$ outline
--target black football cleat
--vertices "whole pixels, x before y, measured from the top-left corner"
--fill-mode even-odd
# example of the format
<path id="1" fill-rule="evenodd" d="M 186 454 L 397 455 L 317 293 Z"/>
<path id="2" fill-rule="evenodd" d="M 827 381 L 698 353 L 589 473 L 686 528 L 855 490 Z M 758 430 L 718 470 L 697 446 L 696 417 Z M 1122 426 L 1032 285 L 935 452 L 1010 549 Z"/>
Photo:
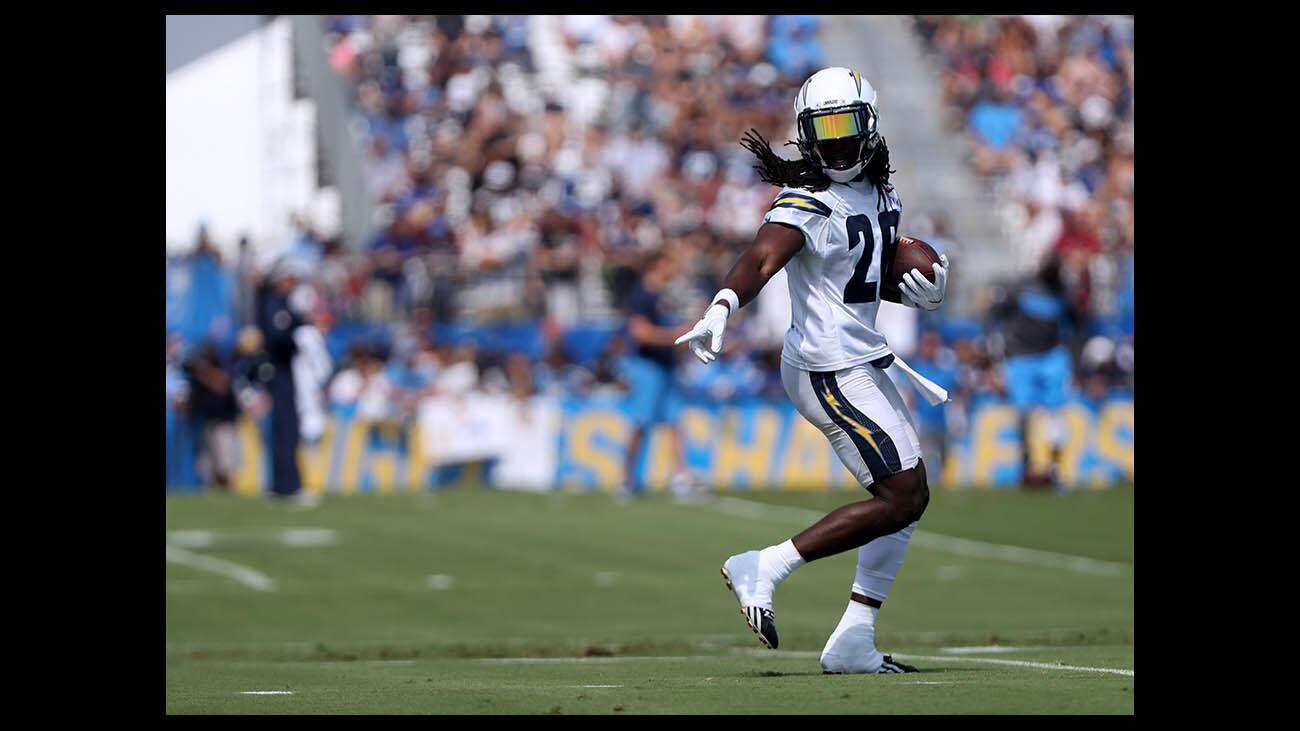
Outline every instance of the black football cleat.
<path id="1" fill-rule="evenodd" d="M 882 665 L 876 672 L 879 674 L 904 673 L 913 673 L 920 672 L 918 668 L 894 660 L 891 655 L 884 655 Z"/>
<path id="2" fill-rule="evenodd" d="M 742 613 L 745 617 L 747 624 L 765 646 L 773 650 L 777 649 L 779 640 L 775 625 L 773 610 L 753 606 L 742 608 Z"/>

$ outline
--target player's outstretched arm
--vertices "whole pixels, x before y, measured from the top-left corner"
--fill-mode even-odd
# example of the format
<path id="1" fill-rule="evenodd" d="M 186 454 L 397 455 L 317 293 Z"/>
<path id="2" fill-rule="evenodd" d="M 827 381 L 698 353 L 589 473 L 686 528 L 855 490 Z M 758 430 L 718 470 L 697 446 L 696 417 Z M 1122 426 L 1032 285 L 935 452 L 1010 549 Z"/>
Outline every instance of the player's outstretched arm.
<path id="1" fill-rule="evenodd" d="M 727 318 L 742 306 L 753 300 L 765 284 L 797 253 L 804 243 L 804 234 L 798 229 L 784 224 L 769 222 L 760 226 L 754 242 L 740 257 L 724 279 L 723 288 L 716 294 L 704 316 L 692 329 L 676 340 L 675 344 L 689 343 L 690 350 L 705 364 L 712 362 L 721 351 Z"/>

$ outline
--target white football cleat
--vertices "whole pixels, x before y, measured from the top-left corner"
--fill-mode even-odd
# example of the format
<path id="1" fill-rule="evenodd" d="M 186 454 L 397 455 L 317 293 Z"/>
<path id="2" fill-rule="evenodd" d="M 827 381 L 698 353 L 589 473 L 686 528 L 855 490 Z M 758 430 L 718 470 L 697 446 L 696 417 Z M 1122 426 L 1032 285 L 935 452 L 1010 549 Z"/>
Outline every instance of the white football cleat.
<path id="1" fill-rule="evenodd" d="M 874 644 L 874 628 L 865 624 L 855 624 L 838 633 L 831 636 L 821 654 L 820 662 L 824 674 L 874 674 L 919 672 L 917 668 L 895 661 L 892 656 L 879 653 Z"/>
<path id="2" fill-rule="evenodd" d="M 740 606 L 740 611 L 748 626 L 768 649 L 776 649 L 779 641 L 775 625 L 774 613 L 772 609 L 772 595 L 774 588 L 770 581 L 762 578 L 759 569 L 759 551 L 753 550 L 730 557 L 723 565 L 720 572 L 728 588 L 732 590 Z"/>

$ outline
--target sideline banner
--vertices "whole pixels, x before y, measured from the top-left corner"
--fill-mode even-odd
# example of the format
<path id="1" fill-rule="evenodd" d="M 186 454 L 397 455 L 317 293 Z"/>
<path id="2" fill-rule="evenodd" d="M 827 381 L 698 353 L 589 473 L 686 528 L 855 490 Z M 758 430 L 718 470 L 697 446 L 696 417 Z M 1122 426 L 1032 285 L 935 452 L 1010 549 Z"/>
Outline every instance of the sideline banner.
<path id="1" fill-rule="evenodd" d="M 633 427 L 622 399 L 535 398 L 519 401 L 502 395 L 428 399 L 409 423 L 364 421 L 347 409 L 333 409 L 320 442 L 302 446 L 298 455 L 305 488 L 311 491 L 337 493 L 415 491 L 454 481 L 477 479 L 500 488 L 610 490 L 622 481 L 626 446 Z M 717 489 L 859 490 L 822 434 L 785 402 L 752 401 L 720 406 L 685 406 L 678 420 L 686 463 L 699 479 Z M 1068 487 L 1105 487 L 1134 478 L 1134 406 L 1130 398 L 1091 403 L 1076 398 L 1056 412 L 1061 454 L 1060 480 Z M 967 433 L 948 441 L 948 459 L 941 469 L 930 469 L 932 486 L 940 489 L 1017 486 L 1023 473 L 1019 415 L 1011 405 L 994 401 L 975 406 L 967 420 Z M 268 425 L 245 418 L 238 421 L 239 463 L 235 471 L 234 490 L 258 495 L 269 482 Z M 672 475 L 674 458 L 667 425 L 657 425 L 648 437 L 637 468 L 647 489 L 664 491 Z M 197 484 L 190 453 L 197 441 L 191 425 L 168 419 L 168 487 L 183 488 Z M 1039 409 L 1028 417 L 1030 461 L 1039 466 L 1050 460 L 1049 413 Z"/>
<path id="2" fill-rule="evenodd" d="M 679 421 L 686 463 L 701 480 L 720 489 L 829 490 L 859 487 L 820 431 L 804 420 L 789 403 L 756 401 L 715 408 L 683 407 Z M 1133 401 L 1116 400 L 1093 406 L 1081 400 L 1068 403 L 1054 414 L 1062 428 L 1060 478 L 1067 487 L 1103 487 L 1133 479 Z M 558 487 L 609 488 L 621 480 L 632 423 L 618 402 L 563 401 L 564 423 L 559 438 Z M 932 486 L 949 489 L 972 486 L 1009 487 L 1020 485 L 1023 465 L 1019 415 L 1010 404 L 992 402 L 973 409 L 967 435 L 948 439 L 948 458 L 941 470 L 930 469 Z M 668 427 L 661 425 L 652 430 L 637 468 L 648 490 L 664 490 L 672 474 L 674 458 Z M 1049 463 L 1051 451 L 1048 411 L 1038 410 L 1028 420 L 1030 461 L 1036 466 Z"/>

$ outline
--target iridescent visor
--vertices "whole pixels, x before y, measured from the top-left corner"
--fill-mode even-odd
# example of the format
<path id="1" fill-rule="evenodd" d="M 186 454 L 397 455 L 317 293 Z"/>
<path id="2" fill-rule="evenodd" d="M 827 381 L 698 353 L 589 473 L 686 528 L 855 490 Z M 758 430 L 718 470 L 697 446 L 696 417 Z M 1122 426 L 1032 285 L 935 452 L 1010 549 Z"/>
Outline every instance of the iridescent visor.
<path id="1" fill-rule="evenodd" d="M 811 121 L 816 140 L 825 140 L 856 136 L 863 132 L 859 124 L 860 116 L 852 111 L 846 111 L 813 117 Z"/>

